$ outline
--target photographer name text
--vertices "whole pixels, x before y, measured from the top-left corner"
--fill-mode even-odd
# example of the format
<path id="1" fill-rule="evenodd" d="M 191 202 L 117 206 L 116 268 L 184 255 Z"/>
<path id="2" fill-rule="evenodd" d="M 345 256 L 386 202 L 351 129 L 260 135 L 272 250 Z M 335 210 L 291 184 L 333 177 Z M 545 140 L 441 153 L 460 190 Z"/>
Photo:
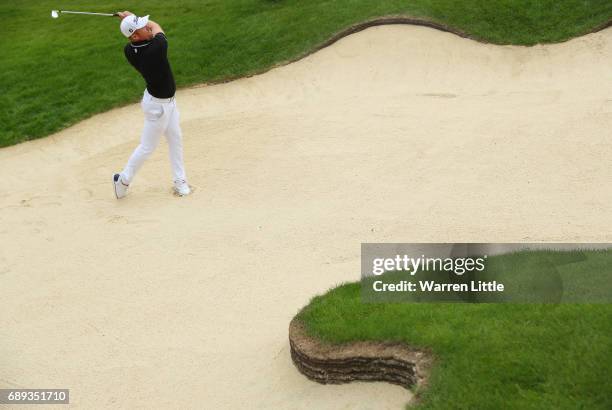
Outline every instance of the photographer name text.
<path id="1" fill-rule="evenodd" d="M 504 292 L 504 284 L 496 281 L 471 281 L 468 283 L 439 283 L 432 281 L 420 281 L 416 282 L 402 281 L 395 283 L 386 283 L 380 280 L 372 282 L 373 290 L 377 292 L 441 292 Z"/>

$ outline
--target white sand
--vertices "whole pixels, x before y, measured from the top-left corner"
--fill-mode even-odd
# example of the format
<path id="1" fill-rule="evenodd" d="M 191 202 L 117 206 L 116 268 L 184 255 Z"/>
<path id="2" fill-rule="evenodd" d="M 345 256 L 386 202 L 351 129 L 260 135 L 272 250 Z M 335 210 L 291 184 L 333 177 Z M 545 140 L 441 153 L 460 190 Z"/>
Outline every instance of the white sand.
<path id="1" fill-rule="evenodd" d="M 177 96 L 182 115 L 188 175 L 197 189 L 192 197 L 176 198 L 170 194 L 170 173 L 165 142 L 137 176 L 128 199 L 116 201 L 110 184 L 111 173 L 120 170 L 137 141 L 142 119 L 138 104 L 98 115 L 50 137 L 0 150 L 0 387 L 70 388 L 74 407 L 157 408 L 302 408 L 306 409 L 401 408 L 410 394 L 401 388 L 378 383 L 323 387 L 305 379 L 291 366 L 286 333 L 290 319 L 313 296 L 341 282 L 359 279 L 360 242 L 475 241 L 537 241 L 612 242 L 612 98 L 611 94 L 612 29 L 561 44 L 528 48 L 485 45 L 423 27 L 387 26 L 367 29 L 303 60 L 258 76 L 220 85 L 181 90 Z"/>

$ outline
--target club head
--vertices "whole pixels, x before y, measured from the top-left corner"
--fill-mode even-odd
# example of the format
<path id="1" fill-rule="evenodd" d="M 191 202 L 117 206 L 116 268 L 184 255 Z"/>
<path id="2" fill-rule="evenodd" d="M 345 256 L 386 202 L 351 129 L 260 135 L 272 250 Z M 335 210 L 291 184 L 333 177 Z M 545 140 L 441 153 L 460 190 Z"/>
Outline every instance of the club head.
<path id="1" fill-rule="evenodd" d="M 51 17 L 57 19 L 59 16 L 59 11 L 57 10 L 52 10 L 51 13 Z"/>

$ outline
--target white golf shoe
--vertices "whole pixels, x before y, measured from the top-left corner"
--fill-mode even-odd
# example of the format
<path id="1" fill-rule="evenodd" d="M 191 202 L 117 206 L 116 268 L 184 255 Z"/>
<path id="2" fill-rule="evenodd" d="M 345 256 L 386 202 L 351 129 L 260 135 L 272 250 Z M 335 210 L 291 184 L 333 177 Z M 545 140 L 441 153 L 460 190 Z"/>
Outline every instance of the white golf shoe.
<path id="1" fill-rule="evenodd" d="M 191 192 L 191 190 L 188 184 L 185 180 L 178 180 L 174 182 L 174 190 L 175 194 L 182 197 L 183 196 L 189 195 Z"/>
<path id="2" fill-rule="evenodd" d="M 122 180 L 120 174 L 114 174 L 113 178 L 113 182 L 115 194 L 117 199 L 123 198 L 127 195 L 129 184 L 125 184 Z"/>

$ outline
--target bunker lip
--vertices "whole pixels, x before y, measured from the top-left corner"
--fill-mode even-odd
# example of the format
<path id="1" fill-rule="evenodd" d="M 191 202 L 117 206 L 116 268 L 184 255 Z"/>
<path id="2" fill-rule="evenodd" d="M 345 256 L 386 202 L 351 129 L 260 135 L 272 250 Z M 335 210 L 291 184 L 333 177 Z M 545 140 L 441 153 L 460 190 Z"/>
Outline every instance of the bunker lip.
<path id="1" fill-rule="evenodd" d="M 422 349 L 415 349 L 404 343 L 398 342 L 360 341 L 341 344 L 333 344 L 322 341 L 315 337 L 308 334 L 304 324 L 296 317 L 289 324 L 289 338 L 291 358 L 298 370 L 309 379 L 322 384 L 340 384 L 354 381 L 385 382 L 399 385 L 409 389 L 416 387 L 420 390 L 426 386 L 433 358 L 431 353 Z"/>
<path id="2" fill-rule="evenodd" d="M 501 45 L 514 45 L 507 43 L 497 43 L 489 41 L 448 25 L 429 19 L 403 15 L 390 15 L 373 18 L 353 24 L 335 33 L 329 38 L 312 49 L 289 62 L 294 62 L 331 45 L 343 38 L 371 27 L 386 25 L 409 25 L 429 27 L 440 31 L 454 34 L 460 37 L 468 39 L 484 44 Z M 593 27 L 580 35 L 566 40 L 554 42 L 538 43 L 544 45 L 563 43 L 582 36 L 598 32 L 606 29 L 612 26 L 612 19 Z M 526 48 L 531 46 L 522 46 Z"/>
<path id="3" fill-rule="evenodd" d="M 490 42 L 482 38 L 470 34 L 464 31 L 442 23 L 428 19 L 415 17 L 404 15 L 389 15 L 369 19 L 353 24 L 337 32 L 326 40 L 307 51 L 293 58 L 279 62 L 263 69 L 257 70 L 239 75 L 232 75 L 210 81 L 189 85 L 186 89 L 204 87 L 231 82 L 244 78 L 248 78 L 263 74 L 274 69 L 297 62 L 330 46 L 342 39 L 346 37 L 372 27 L 388 25 L 409 25 L 427 27 L 437 30 L 457 35 L 459 37 L 471 40 L 479 43 L 503 46 L 506 45 L 515 45 L 507 43 L 498 43 Z M 592 29 L 586 31 L 579 36 L 573 37 L 566 40 L 556 42 L 536 43 L 540 45 L 549 45 L 563 43 L 590 34 L 599 32 L 612 27 L 612 19 L 593 27 Z M 535 45 L 523 46 L 524 47 L 531 47 Z"/>

